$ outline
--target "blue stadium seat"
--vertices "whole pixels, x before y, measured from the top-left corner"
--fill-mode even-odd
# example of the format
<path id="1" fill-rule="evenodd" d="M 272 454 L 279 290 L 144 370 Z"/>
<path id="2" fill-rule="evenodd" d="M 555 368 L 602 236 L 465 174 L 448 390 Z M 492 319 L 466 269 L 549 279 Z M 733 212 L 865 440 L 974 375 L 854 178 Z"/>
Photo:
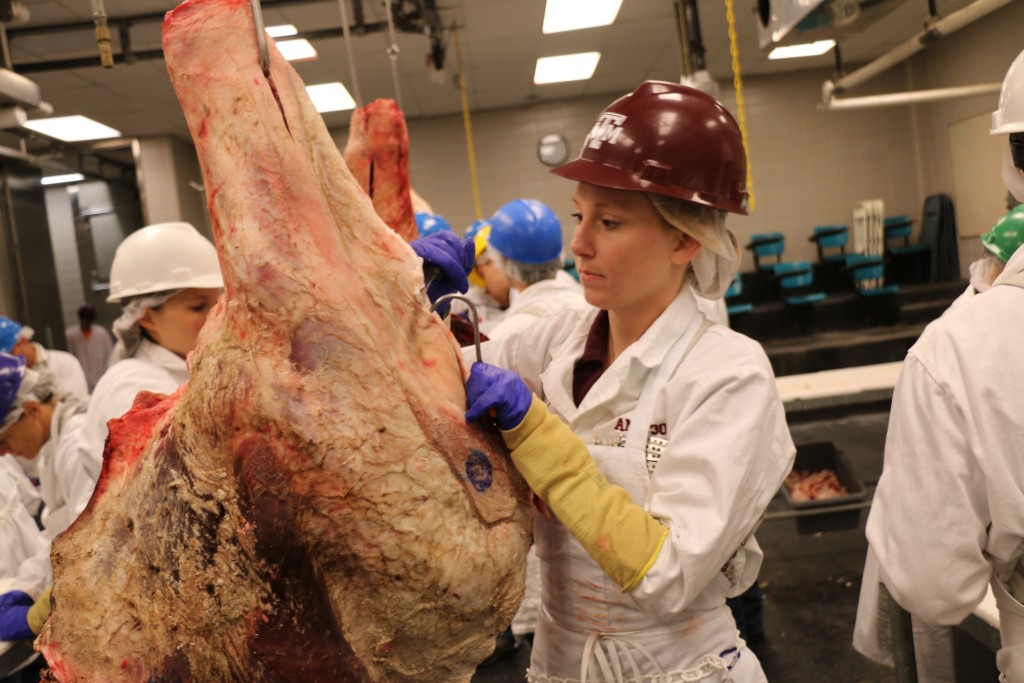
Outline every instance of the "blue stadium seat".
<path id="1" fill-rule="evenodd" d="M 798 306 L 810 304 L 824 300 L 826 296 L 825 292 L 808 291 L 813 284 L 813 269 L 810 263 L 806 261 L 799 261 L 795 262 L 779 263 L 774 265 L 774 272 L 779 281 L 779 285 L 785 302 L 792 306 Z"/>
<path id="2" fill-rule="evenodd" d="M 755 262 L 755 269 L 762 271 L 767 271 L 771 272 L 775 264 L 762 264 L 761 259 L 767 257 L 775 257 L 777 263 L 781 263 L 781 256 L 784 250 L 785 240 L 784 235 L 780 232 L 752 234 L 750 243 L 745 248 L 752 251 Z"/>

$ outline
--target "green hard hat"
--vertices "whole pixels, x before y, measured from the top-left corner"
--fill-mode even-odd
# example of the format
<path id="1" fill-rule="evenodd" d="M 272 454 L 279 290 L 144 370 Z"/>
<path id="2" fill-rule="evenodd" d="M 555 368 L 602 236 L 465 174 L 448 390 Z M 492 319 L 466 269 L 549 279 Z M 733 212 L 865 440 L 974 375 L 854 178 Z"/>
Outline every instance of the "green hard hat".
<path id="1" fill-rule="evenodd" d="M 1024 241 L 1024 203 L 1014 208 L 997 221 L 990 230 L 980 236 L 981 241 L 986 249 L 995 255 L 1005 264 L 1017 249 Z"/>

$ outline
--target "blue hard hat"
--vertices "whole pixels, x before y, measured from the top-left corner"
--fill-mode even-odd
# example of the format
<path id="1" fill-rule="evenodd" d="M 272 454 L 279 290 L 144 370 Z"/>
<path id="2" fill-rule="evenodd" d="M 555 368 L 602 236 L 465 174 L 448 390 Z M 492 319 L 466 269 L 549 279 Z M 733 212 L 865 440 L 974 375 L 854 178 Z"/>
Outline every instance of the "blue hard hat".
<path id="1" fill-rule="evenodd" d="M 17 341 L 19 332 L 23 326 L 19 323 L 4 316 L 0 316 L 0 352 L 5 353 L 9 353 Z"/>
<path id="2" fill-rule="evenodd" d="M 487 243 L 507 259 L 526 264 L 536 265 L 556 260 L 562 252 L 562 234 L 560 221 L 552 210 L 541 202 L 531 199 L 516 199 L 500 207 L 490 219 L 491 233 Z"/>
<path id="3" fill-rule="evenodd" d="M 448 222 L 442 217 L 436 214 L 421 212 L 416 212 L 415 217 L 420 239 L 436 232 L 445 231 L 454 233 L 454 231 Z"/>
<path id="4" fill-rule="evenodd" d="M 483 228 L 489 226 L 490 224 L 488 219 L 478 219 L 472 223 L 465 233 L 465 238 L 471 240 L 475 240 L 476 237 Z"/>
<path id="5" fill-rule="evenodd" d="M 16 356 L 5 353 L 0 353 L 0 423 L 5 419 L 16 398 L 26 371 L 25 359 L 20 356 Z"/>

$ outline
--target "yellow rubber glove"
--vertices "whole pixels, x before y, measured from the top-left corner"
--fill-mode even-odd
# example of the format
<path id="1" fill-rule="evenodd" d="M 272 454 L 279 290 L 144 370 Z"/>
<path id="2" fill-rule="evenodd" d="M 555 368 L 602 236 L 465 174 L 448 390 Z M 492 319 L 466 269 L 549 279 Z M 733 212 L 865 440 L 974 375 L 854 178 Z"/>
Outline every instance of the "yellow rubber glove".
<path id="1" fill-rule="evenodd" d="M 47 588 L 34 603 L 27 613 L 27 620 L 29 627 L 34 634 L 38 635 L 50 614 L 50 600 L 51 588 Z"/>
<path id="2" fill-rule="evenodd" d="M 583 441 L 557 416 L 549 412 L 544 402 L 535 396 L 530 408 L 520 425 L 502 433 L 514 464 L 535 493 L 541 498 L 604 571 L 626 592 L 636 587 L 654 563 L 668 534 L 669 529 L 633 501 L 625 490 L 608 482 L 599 472 Z"/>

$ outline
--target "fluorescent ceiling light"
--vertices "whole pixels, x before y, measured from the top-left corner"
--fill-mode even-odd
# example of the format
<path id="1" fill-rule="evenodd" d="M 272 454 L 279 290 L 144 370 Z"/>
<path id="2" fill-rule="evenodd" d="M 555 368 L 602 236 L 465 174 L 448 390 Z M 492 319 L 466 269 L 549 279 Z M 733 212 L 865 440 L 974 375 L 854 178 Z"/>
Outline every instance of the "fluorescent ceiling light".
<path id="1" fill-rule="evenodd" d="M 72 142 L 121 137 L 121 132 L 81 115 L 75 115 L 32 120 L 25 122 L 24 127 L 50 137 L 67 142 Z"/>
<path id="2" fill-rule="evenodd" d="M 318 54 L 313 46 L 305 39 L 295 39 L 277 42 L 276 46 L 287 61 L 300 61 L 316 59 Z"/>
<path id="3" fill-rule="evenodd" d="M 322 113 L 327 112 L 355 109 L 355 101 L 341 82 L 329 83 L 305 86 L 307 91 L 317 111 Z"/>
<path id="4" fill-rule="evenodd" d="M 835 41 L 830 39 L 808 43 L 777 47 L 770 52 L 768 56 L 769 60 L 806 57 L 822 55 L 832 49 L 835 45 Z"/>
<path id="5" fill-rule="evenodd" d="M 623 0 L 547 0 L 542 29 L 543 34 L 548 34 L 594 27 L 608 25 L 614 22 Z"/>
<path id="6" fill-rule="evenodd" d="M 51 185 L 84 181 L 85 178 L 83 174 L 79 173 L 71 173 L 67 174 L 41 177 L 41 185 Z"/>
<path id="7" fill-rule="evenodd" d="M 265 30 L 268 35 L 275 38 L 285 36 L 296 35 L 298 31 L 296 27 L 291 24 L 286 24 L 284 25 L 279 25 L 266 27 Z"/>
<path id="8" fill-rule="evenodd" d="M 600 58 L 600 52 L 588 52 L 567 55 L 538 58 L 536 66 L 534 80 L 534 84 L 543 84 L 572 81 L 589 79 L 593 75 Z"/>

